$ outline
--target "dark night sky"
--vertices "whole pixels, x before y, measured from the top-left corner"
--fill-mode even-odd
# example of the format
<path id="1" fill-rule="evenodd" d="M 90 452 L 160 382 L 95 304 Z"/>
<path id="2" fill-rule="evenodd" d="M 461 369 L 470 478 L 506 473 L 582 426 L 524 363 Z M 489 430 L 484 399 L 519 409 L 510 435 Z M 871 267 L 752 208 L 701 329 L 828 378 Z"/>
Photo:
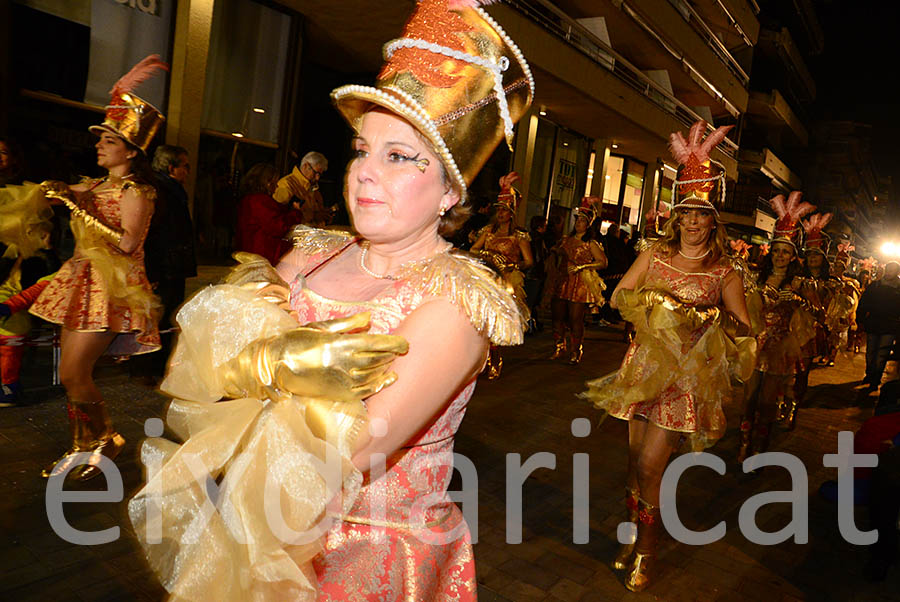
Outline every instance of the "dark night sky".
<path id="1" fill-rule="evenodd" d="M 812 111 L 813 116 L 826 119 L 844 119 L 873 124 L 873 156 L 881 174 L 894 176 L 894 191 L 900 190 L 900 72 L 897 65 L 900 54 L 900 7 L 895 0 L 814 0 L 825 34 L 825 52 L 813 59 L 810 66 L 818 88 L 818 96 Z M 900 200 L 894 193 L 894 202 Z"/>

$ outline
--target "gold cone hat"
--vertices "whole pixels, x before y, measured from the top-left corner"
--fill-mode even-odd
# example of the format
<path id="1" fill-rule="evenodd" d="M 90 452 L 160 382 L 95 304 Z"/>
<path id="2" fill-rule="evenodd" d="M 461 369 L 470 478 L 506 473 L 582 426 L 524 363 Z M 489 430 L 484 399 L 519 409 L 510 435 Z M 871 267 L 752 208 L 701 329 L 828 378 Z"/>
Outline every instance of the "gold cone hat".
<path id="1" fill-rule="evenodd" d="M 534 86 L 531 72 L 520 50 L 497 23 L 483 10 L 448 0 L 420 0 L 400 36 L 384 46 L 385 63 L 374 86 L 348 85 L 332 91 L 332 101 L 354 130 L 359 131 L 363 115 L 375 105 L 385 108 L 405 118 L 428 139 L 464 198 L 467 188 L 502 139 L 512 148 L 513 126 L 527 110 L 533 98 Z"/>

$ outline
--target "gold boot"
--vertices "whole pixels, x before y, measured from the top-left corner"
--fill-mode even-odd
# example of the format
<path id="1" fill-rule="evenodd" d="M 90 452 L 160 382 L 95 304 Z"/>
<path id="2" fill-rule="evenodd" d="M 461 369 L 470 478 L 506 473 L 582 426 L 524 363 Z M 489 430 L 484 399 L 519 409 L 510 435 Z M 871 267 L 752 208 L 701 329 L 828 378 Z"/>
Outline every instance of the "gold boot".
<path id="1" fill-rule="evenodd" d="M 661 519 L 659 508 L 640 499 L 640 505 L 638 521 L 638 536 L 635 546 L 635 553 L 630 570 L 625 580 L 625 587 L 632 592 L 641 592 L 650 585 L 656 557 Z"/>
<path id="2" fill-rule="evenodd" d="M 487 368 L 487 377 L 490 381 L 499 378 L 502 369 L 503 359 L 497 347 L 491 346 L 488 357 Z"/>
<path id="3" fill-rule="evenodd" d="M 569 359 L 568 363 L 572 365 L 576 365 L 580 363 L 583 353 L 583 346 L 581 340 L 577 340 L 573 338 L 572 341 L 572 350 Z"/>
<path id="4" fill-rule="evenodd" d="M 633 559 L 635 543 L 633 540 L 631 543 L 621 543 L 619 552 L 612 563 L 612 568 L 616 570 L 625 570 L 629 568 Z M 636 529 L 639 518 L 638 492 L 636 489 L 626 488 L 626 496 L 625 500 L 628 513 L 628 521 L 634 524 Z"/>
<path id="5" fill-rule="evenodd" d="M 566 341 L 564 337 L 555 336 L 555 349 L 549 358 L 551 360 L 555 360 L 561 358 L 566 351 Z"/>
<path id="6" fill-rule="evenodd" d="M 42 478 L 48 478 L 51 476 L 61 474 L 67 471 L 75 460 L 75 455 L 80 452 L 88 450 L 82 446 L 90 439 L 87 433 L 86 419 L 85 415 L 78 407 L 77 402 L 67 401 L 66 405 L 68 418 L 71 441 L 71 447 L 58 459 L 44 468 L 41 473 Z"/>
<path id="7" fill-rule="evenodd" d="M 125 444 L 124 438 L 113 430 L 109 415 L 103 401 L 91 402 L 79 402 L 72 400 L 69 404 L 69 415 L 73 438 L 73 447 L 59 461 L 42 472 L 42 476 L 48 477 L 62 474 L 70 469 L 67 476 L 72 480 L 85 481 L 98 476 L 101 472 L 99 466 L 101 455 L 112 460 L 116 458 Z M 87 452 L 91 454 L 87 461 L 76 455 L 80 452 Z"/>

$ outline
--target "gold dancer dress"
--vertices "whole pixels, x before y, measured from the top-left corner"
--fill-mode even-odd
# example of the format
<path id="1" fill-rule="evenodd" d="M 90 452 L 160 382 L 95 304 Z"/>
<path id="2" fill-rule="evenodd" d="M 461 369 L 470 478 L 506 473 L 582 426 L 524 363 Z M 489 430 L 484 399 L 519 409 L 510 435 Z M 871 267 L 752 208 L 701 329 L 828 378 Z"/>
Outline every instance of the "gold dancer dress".
<path id="1" fill-rule="evenodd" d="M 626 420 L 638 415 L 665 429 L 682 432 L 689 436 L 693 450 L 700 450 L 713 445 L 725 432 L 725 419 L 722 405 L 731 398 L 731 378 L 743 381 L 749 377 L 754 366 L 755 340 L 751 337 L 734 337 L 735 320 L 721 307 L 721 293 L 724 280 L 734 269 L 729 259 L 723 258 L 708 272 L 688 273 L 671 266 L 662 251 L 655 250 L 643 285 L 638 291 L 620 290 L 617 299 L 623 318 L 635 324 L 636 335 L 618 371 L 588 383 L 589 390 L 582 395 L 614 417 Z"/>
<path id="2" fill-rule="evenodd" d="M 460 390 L 422 431 L 386 462 L 386 473 L 365 482 L 349 461 L 354 435 L 365 422 L 365 410 L 359 413 L 346 403 L 311 402 L 298 396 L 277 401 L 250 398 L 214 403 L 225 395 L 218 369 L 249 343 L 296 328 L 297 322 L 285 311 L 241 288 L 222 284 L 204 290 L 184 306 L 176 317 L 183 331 L 162 389 L 176 397 L 167 415 L 170 428 L 186 441 L 180 446 L 161 439 L 147 440 L 141 455 L 149 470 L 148 485 L 129 503 L 130 516 L 151 563 L 175 600 L 475 600 L 475 569 L 468 529 L 460 511 L 446 494 L 453 468 L 453 439 L 475 387 L 474 379 Z M 521 343 L 524 323 L 513 299 L 489 270 L 472 260 L 449 251 L 407 265 L 389 288 L 367 302 L 344 302 L 323 297 L 307 287 L 304 276 L 357 242 L 346 235 L 300 227 L 295 242 L 309 258 L 306 271 L 291 283 L 290 308 L 301 324 L 370 313 L 370 334 L 392 333 L 413 310 L 430 299 L 443 297 L 458 305 L 478 331 L 500 346 Z M 291 531 L 303 531 L 329 515 L 335 522 L 323 537 L 314 537 L 297 546 L 274 533 L 263 490 L 276 475 L 286 483 L 281 491 L 281 511 Z M 185 460 L 197 453 L 222 492 L 207 527 L 192 526 L 205 503 L 204 480 L 196 483 Z M 341 460 L 317 473 L 314 463 L 330 448 L 338 449 Z M 328 443 L 323 440 L 324 429 L 310 428 L 312 415 L 314 424 L 334 424 Z M 344 485 L 342 503 L 328 502 Z M 158 523 L 153 522 L 154 507 L 160 507 Z M 161 542 L 153 544 L 154 527 Z"/>
<path id="3" fill-rule="evenodd" d="M 143 226 L 139 245 L 133 253 L 127 254 L 115 247 L 74 214 L 71 223 L 76 242 L 75 254 L 66 261 L 30 309 L 30 313 L 74 331 L 91 332 L 111 331 L 119 333 L 105 353 L 112 355 L 127 355 L 151 352 L 161 348 L 157 326 L 159 303 L 152 291 L 145 273 L 143 243 L 149 227 L 149 216 Z M 155 190 L 152 186 L 135 183 L 126 178 L 110 178 L 107 182 L 113 185 L 96 191 L 107 179 L 88 180 L 89 190 L 78 195 L 78 203 L 87 214 L 116 229 L 121 229 L 121 197 L 128 188 L 135 188 L 140 196 L 151 201 L 155 200 Z"/>

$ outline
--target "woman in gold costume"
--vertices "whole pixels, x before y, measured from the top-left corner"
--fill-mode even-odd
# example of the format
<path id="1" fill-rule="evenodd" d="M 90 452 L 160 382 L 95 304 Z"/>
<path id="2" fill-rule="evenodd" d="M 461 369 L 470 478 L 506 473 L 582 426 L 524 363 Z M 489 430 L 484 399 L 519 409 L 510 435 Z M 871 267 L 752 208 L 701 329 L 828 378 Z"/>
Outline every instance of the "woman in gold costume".
<path id="1" fill-rule="evenodd" d="M 262 259 L 246 255 L 225 284 L 202 291 L 178 312 L 182 334 L 161 389 L 176 396 L 168 412 L 169 427 L 185 439 L 182 446 L 156 439 L 144 443 L 150 481 L 129 504 L 129 513 L 154 569 L 176 599 L 241 600 L 475 600 L 475 566 L 465 520 L 447 492 L 453 465 L 453 441 L 491 344 L 508 345 L 522 342 L 525 318 L 502 282 L 481 263 L 454 251 L 446 239 L 467 217 L 466 189 L 499 141 L 512 142 L 513 124 L 527 109 L 533 96 L 533 80 L 523 56 L 497 23 L 478 7 L 441 0 L 419 1 L 401 37 L 385 46 L 387 61 L 374 86 L 349 85 L 333 91 L 332 100 L 356 133 L 344 191 L 356 236 L 299 227 L 293 248 L 274 270 Z M 218 501 L 208 514 L 207 481 L 193 477 L 191 461 L 198 456 L 218 486 Z"/>
<path id="2" fill-rule="evenodd" d="M 779 215 L 769 253 L 763 258 L 753 291 L 748 294 L 748 307 L 757 341 L 758 353 L 756 369 L 746 388 L 746 402 L 740 426 L 741 440 L 737 458 L 740 463 L 753 454 L 767 451 L 773 425 L 784 411 L 780 410 L 779 398 L 785 399 L 784 408 L 790 407 L 790 423 L 794 420 L 792 379 L 805 368 L 805 356 L 804 349 L 815 336 L 815 321 L 809 310 L 813 307 L 802 295 L 810 289 L 801 274 L 802 268 L 798 258 L 798 249 L 801 235 L 800 218 L 815 209 L 808 203 L 800 203 L 800 192 L 792 192 L 786 204 L 782 195 L 772 198 L 771 205 Z"/>
<path id="3" fill-rule="evenodd" d="M 557 264 L 551 274 L 557 274 L 551 304 L 555 349 L 550 359 L 559 359 L 567 350 L 566 333 L 567 327 L 569 332 L 569 364 L 579 364 L 582 358 L 585 313 L 589 304 L 602 304 L 605 286 L 597 271 L 607 267 L 607 259 L 601 244 L 588 236 L 595 214 L 587 197 L 582 205 L 574 210 L 575 222 L 572 232 L 561 240 L 551 252 L 555 255 Z"/>
<path id="4" fill-rule="evenodd" d="M 480 231 L 477 240 L 471 248 L 472 252 L 480 256 L 490 265 L 499 272 L 510 288 L 520 306 L 526 306 L 526 298 L 523 272 L 533 266 L 533 260 L 529 233 L 515 225 L 514 219 L 521 195 L 512 185 L 520 178 L 517 173 L 513 172 L 500 179 L 501 191 L 495 204 L 495 213 L 491 222 Z M 499 377 L 502 367 L 502 358 L 497 347 L 491 346 L 487 366 L 488 378 L 493 380 Z"/>
<path id="5" fill-rule="evenodd" d="M 156 351 L 160 346 L 157 326 L 159 302 L 153 294 L 145 273 L 143 249 L 156 197 L 152 173 L 145 152 L 164 117 L 151 105 L 133 94 L 132 89 L 158 69 L 168 68 L 155 54 L 143 60 L 115 84 L 103 124 L 89 129 L 100 138 L 96 145 L 98 165 L 109 171 L 105 178 L 86 180 L 72 187 L 56 181 L 42 184 L 46 196 L 69 207 L 76 244 L 74 256 L 64 264 L 31 307 L 30 313 L 62 326 L 59 377 L 66 390 L 72 445 L 63 457 L 43 470 L 42 477 L 64 475 L 77 480 L 87 480 L 100 474 L 100 455 L 114 460 L 124 445 L 124 440 L 113 428 L 102 395 L 92 380 L 93 367 L 103 353 L 122 356 Z"/>
<path id="6" fill-rule="evenodd" d="M 736 332 L 750 329 L 742 282 L 726 253 L 727 236 L 716 207 L 724 201 L 724 167 L 709 158 L 710 151 L 723 139 L 728 128 L 719 128 L 704 141 L 705 122 L 692 126 L 688 142 L 678 133 L 672 136 L 673 153 L 681 164 L 673 185 L 674 217 L 666 222 L 664 236 L 639 256 L 612 294 L 612 306 L 618 308 L 625 319 L 634 323 L 636 335 L 618 371 L 590 383 L 585 397 L 614 417 L 629 421 L 629 460 L 626 487 L 626 503 L 631 521 L 637 525 L 637 541 L 623 546 L 612 566 L 628 572 L 624 583 L 629 590 L 640 591 L 649 585 L 660 529 L 660 483 L 671 453 L 678 447 L 681 437 L 687 437 L 695 451 L 713 445 L 725 432 L 725 419 L 721 405 L 730 398 L 731 378 L 745 379 L 752 369 L 754 342 L 751 337 L 738 337 Z M 664 492 L 666 500 L 674 500 L 674 492 Z"/>

